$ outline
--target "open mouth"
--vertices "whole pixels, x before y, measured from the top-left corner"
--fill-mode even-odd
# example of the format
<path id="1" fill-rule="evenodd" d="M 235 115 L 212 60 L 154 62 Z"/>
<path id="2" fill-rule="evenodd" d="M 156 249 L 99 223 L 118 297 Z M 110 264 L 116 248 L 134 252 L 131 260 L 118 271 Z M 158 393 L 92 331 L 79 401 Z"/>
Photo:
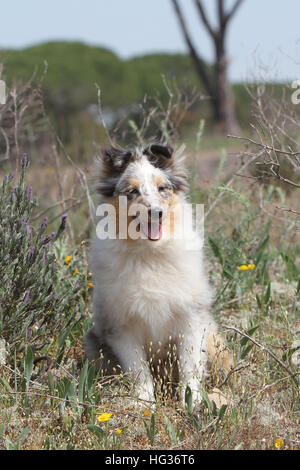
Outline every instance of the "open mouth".
<path id="1" fill-rule="evenodd" d="M 149 240 L 154 241 L 160 240 L 162 236 L 162 221 L 159 219 L 154 219 L 154 220 L 146 222 L 140 222 L 140 228 L 143 233 Z"/>

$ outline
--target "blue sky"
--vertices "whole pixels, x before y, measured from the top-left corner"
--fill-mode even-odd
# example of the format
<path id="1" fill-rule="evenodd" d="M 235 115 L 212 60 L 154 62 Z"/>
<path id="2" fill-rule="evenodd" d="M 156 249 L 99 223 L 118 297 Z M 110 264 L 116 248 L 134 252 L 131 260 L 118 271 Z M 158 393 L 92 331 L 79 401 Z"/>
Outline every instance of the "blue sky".
<path id="1" fill-rule="evenodd" d="M 170 52 L 186 52 L 186 47 L 174 13 L 170 0 L 53 0 L 49 1 L 27 0 L 18 0 L 14 2 L 1 2 L 0 13 L 0 47 L 21 48 L 41 42 L 52 40 L 80 40 L 90 44 L 104 46 L 112 49 L 123 58 L 153 52 L 165 51 Z M 300 0 L 246 0 L 232 22 L 228 39 L 228 51 L 231 62 L 230 75 L 232 80 L 249 80 L 255 77 L 270 79 L 283 79 L 291 81 L 300 77 Z M 180 0 L 196 44 L 203 57 L 208 61 L 213 58 L 211 44 L 203 27 L 199 28 L 198 16 L 192 0 Z M 209 14 L 213 20 L 215 0 L 204 0 Z M 231 5 L 234 0 L 227 0 L 227 5 Z"/>

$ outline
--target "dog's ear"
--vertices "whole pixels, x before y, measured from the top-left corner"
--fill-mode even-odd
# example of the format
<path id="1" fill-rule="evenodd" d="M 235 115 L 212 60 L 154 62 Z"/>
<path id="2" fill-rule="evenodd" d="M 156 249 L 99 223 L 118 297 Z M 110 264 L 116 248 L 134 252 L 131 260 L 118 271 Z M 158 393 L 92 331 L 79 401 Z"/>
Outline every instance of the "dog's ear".
<path id="1" fill-rule="evenodd" d="M 169 164 L 169 160 L 172 158 L 174 151 L 172 147 L 168 145 L 158 144 L 154 143 L 156 144 L 150 144 L 146 147 L 143 150 L 143 154 L 147 156 L 150 162 L 155 166 L 159 167 L 163 167 Z"/>
<path id="2" fill-rule="evenodd" d="M 187 192 L 189 187 L 188 182 L 188 175 L 185 167 L 184 160 L 185 160 L 181 149 L 175 153 L 172 147 L 168 145 L 158 144 L 154 143 L 149 145 L 143 149 L 143 153 L 147 156 L 151 164 L 167 173 L 169 181 L 171 182 L 174 191 L 183 192 Z"/>
<path id="3" fill-rule="evenodd" d="M 112 146 L 107 148 L 102 149 L 100 154 L 96 160 L 97 168 L 96 182 L 95 187 L 98 193 L 102 195 L 102 196 L 111 197 L 114 195 L 115 188 L 118 181 L 122 173 L 125 169 L 134 155 L 131 151 Z"/>
<path id="4" fill-rule="evenodd" d="M 103 163 L 108 166 L 113 170 L 118 172 L 122 172 L 125 168 L 134 154 L 131 151 L 111 146 L 111 147 L 104 149 L 101 154 Z"/>

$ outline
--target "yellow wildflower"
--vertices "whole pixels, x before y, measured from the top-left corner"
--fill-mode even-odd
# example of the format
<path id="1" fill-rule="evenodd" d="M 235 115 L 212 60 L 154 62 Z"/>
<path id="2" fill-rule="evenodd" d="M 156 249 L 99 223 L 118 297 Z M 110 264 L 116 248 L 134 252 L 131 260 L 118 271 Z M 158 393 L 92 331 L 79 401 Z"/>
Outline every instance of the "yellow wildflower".
<path id="1" fill-rule="evenodd" d="M 97 420 L 100 422 L 105 422 L 109 420 L 111 418 L 112 414 L 113 413 L 103 413 L 103 414 L 97 417 Z"/>
<path id="2" fill-rule="evenodd" d="M 245 264 L 238 266 L 238 269 L 242 271 L 251 270 L 253 270 L 255 268 L 255 264 L 250 264 L 246 265 Z"/>
<path id="3" fill-rule="evenodd" d="M 245 271 L 249 269 L 247 265 L 241 265 L 237 267 L 239 268 L 238 269 L 242 271 Z"/>
<path id="4" fill-rule="evenodd" d="M 64 262 L 64 264 L 68 266 L 70 263 L 72 259 L 72 256 L 68 255 L 70 256 L 66 256 Z"/>
<path id="5" fill-rule="evenodd" d="M 283 444 L 283 439 L 281 438 L 276 438 L 275 441 L 275 446 L 278 450 L 279 449 L 283 446 L 284 442 Z"/>
<path id="6" fill-rule="evenodd" d="M 145 410 L 144 413 L 145 416 L 149 416 L 149 414 L 150 414 L 148 410 Z"/>
<path id="7" fill-rule="evenodd" d="M 120 428 L 116 429 L 116 431 L 115 431 L 117 435 L 121 435 L 122 431 L 122 429 L 118 429 Z"/>
<path id="8" fill-rule="evenodd" d="M 73 270 L 73 276 L 76 276 L 78 273 L 78 268 L 75 268 L 74 272 Z"/>
<path id="9" fill-rule="evenodd" d="M 90 281 L 87 285 L 89 286 L 87 287 L 93 287 L 93 283 L 91 282 Z"/>

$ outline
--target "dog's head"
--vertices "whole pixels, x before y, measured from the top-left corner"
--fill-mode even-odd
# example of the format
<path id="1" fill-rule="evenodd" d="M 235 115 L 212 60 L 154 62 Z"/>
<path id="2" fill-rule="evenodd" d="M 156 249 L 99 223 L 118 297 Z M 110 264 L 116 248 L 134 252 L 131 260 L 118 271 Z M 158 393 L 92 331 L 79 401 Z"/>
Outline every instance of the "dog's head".
<path id="1" fill-rule="evenodd" d="M 187 174 L 181 154 L 174 152 L 170 146 L 155 143 L 149 145 L 142 149 L 128 150 L 112 147 L 105 149 L 99 157 L 100 171 L 97 182 L 97 189 L 105 202 L 113 204 L 119 215 L 120 207 L 120 201 L 126 202 L 128 224 L 134 221 L 138 232 L 143 236 L 138 238 L 145 238 L 151 241 L 157 241 L 162 238 L 163 232 L 172 231 L 172 219 L 181 194 L 188 190 Z M 117 225 L 120 223 L 117 215 Z"/>

